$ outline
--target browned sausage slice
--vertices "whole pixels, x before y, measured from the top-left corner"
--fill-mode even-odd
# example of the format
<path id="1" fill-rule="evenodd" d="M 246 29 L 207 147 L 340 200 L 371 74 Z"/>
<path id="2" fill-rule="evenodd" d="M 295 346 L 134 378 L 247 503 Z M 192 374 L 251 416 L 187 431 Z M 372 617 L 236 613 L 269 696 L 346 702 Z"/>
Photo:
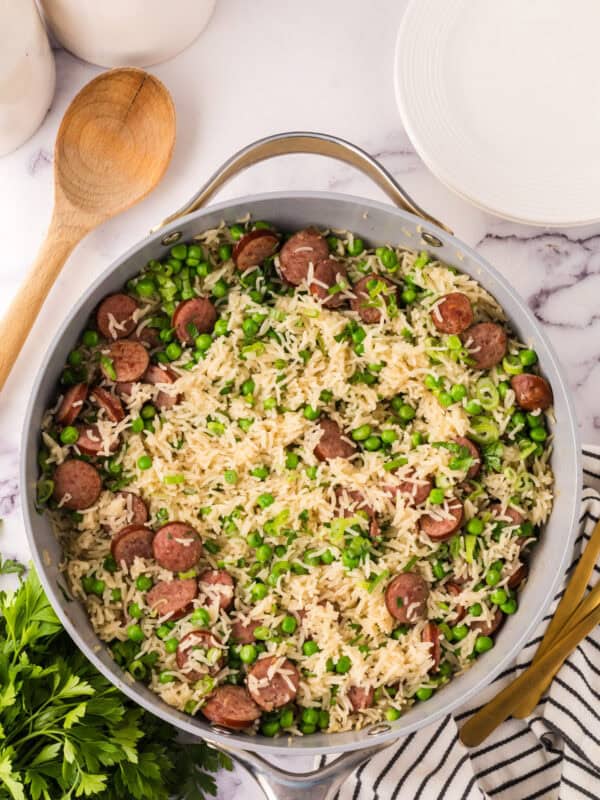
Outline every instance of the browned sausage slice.
<path id="1" fill-rule="evenodd" d="M 294 700 L 298 690 L 300 680 L 298 670 L 290 660 L 281 657 L 267 656 L 257 661 L 248 672 L 247 679 L 248 689 L 252 698 L 263 710 L 270 711 L 279 708 Z"/>
<path id="2" fill-rule="evenodd" d="M 516 569 L 510 577 L 507 583 L 508 589 L 514 589 L 518 588 L 523 581 L 527 578 L 528 574 L 528 568 L 527 564 L 521 564 L 521 566 Z"/>
<path id="3" fill-rule="evenodd" d="M 342 432 L 337 422 L 324 416 L 318 423 L 321 430 L 321 437 L 318 443 L 314 449 L 314 453 L 317 459 L 321 461 L 330 460 L 336 458 L 350 458 L 356 451 L 356 447 Z"/>
<path id="4" fill-rule="evenodd" d="M 545 410 L 553 404 L 553 394 L 550 384 L 540 376 L 524 373 L 511 377 L 511 385 L 514 390 L 517 404 L 522 408 L 528 411 L 533 411 L 538 409 Z"/>
<path id="5" fill-rule="evenodd" d="M 139 495 L 133 492 L 125 491 L 117 491 L 117 496 L 122 497 L 125 502 L 127 512 L 130 519 L 130 524 L 143 525 L 148 519 L 148 510 L 145 502 Z"/>
<path id="6" fill-rule="evenodd" d="M 80 412 L 88 394 L 88 387 L 86 383 L 80 383 L 71 387 L 66 391 L 60 406 L 55 416 L 56 422 L 62 425 L 71 425 L 75 420 Z"/>
<path id="7" fill-rule="evenodd" d="M 77 459 L 67 459 L 55 469 L 53 477 L 54 486 L 53 497 L 65 508 L 72 510 L 82 510 L 90 507 L 96 502 L 102 490 L 102 482 L 98 472 L 90 463 Z"/>
<path id="8" fill-rule="evenodd" d="M 153 349 L 162 345 L 162 341 L 160 338 L 160 332 L 158 328 L 151 327 L 150 325 L 145 325 L 140 329 L 138 325 L 133 335 L 133 338 L 143 344 L 149 349 Z"/>
<path id="9" fill-rule="evenodd" d="M 470 357 L 474 363 L 474 368 L 480 370 L 489 369 L 502 361 L 507 352 L 507 336 L 500 324 L 489 322 L 482 322 L 469 327 L 462 335 L 462 340 L 468 351 Z"/>
<path id="10" fill-rule="evenodd" d="M 489 623 L 482 620 L 472 622 L 470 626 L 473 629 L 478 630 L 481 635 L 486 636 L 491 636 L 499 628 L 503 621 L 504 617 L 502 612 L 499 608 L 497 608 L 492 619 Z"/>
<path id="11" fill-rule="evenodd" d="M 204 297 L 199 297 L 182 301 L 175 309 L 172 322 L 178 339 L 185 344 L 191 344 L 198 335 L 211 332 L 217 319 L 217 312 L 211 301 Z"/>
<path id="12" fill-rule="evenodd" d="M 341 292 L 350 288 L 350 285 L 345 267 L 339 262 L 332 259 L 325 259 L 317 264 L 314 269 L 313 276 L 313 280 L 309 286 L 310 292 L 316 297 L 322 301 L 323 306 L 330 308 L 337 308 L 345 304 L 346 298 Z"/>
<path id="13" fill-rule="evenodd" d="M 479 474 L 482 465 L 481 454 L 479 449 L 476 444 L 466 437 L 455 437 L 454 442 L 459 445 L 466 448 L 469 452 L 470 456 L 473 460 L 465 476 L 467 480 L 473 479 Z"/>
<path id="14" fill-rule="evenodd" d="M 267 258 L 271 256 L 277 251 L 279 244 L 279 238 L 274 231 L 266 229 L 256 229 L 243 236 L 237 243 L 234 248 L 232 256 L 235 264 L 240 271 L 244 271 L 252 267 L 258 266 Z"/>
<path id="15" fill-rule="evenodd" d="M 281 275 L 289 283 L 296 286 L 301 284 L 307 278 L 310 262 L 315 266 L 329 256 L 329 247 L 324 237 L 314 227 L 299 231 L 291 236 L 283 246 L 279 255 Z"/>
<path id="16" fill-rule="evenodd" d="M 219 608 L 223 610 L 227 610 L 231 607 L 234 597 L 234 581 L 231 575 L 225 569 L 210 569 L 202 572 L 199 578 L 199 587 L 201 594 L 204 593 L 210 598 L 218 598 Z"/>
<path id="17" fill-rule="evenodd" d="M 118 531 L 114 536 L 111 542 L 111 554 L 119 566 L 124 562 L 129 567 L 132 565 L 136 557 L 147 559 L 151 559 L 153 556 L 152 541 L 154 536 L 153 531 L 140 524 L 133 523 Z"/>
<path id="18" fill-rule="evenodd" d="M 245 687 L 232 685 L 223 685 L 218 687 L 201 708 L 202 713 L 212 723 L 236 730 L 247 728 L 261 716 L 261 710 L 252 699 Z"/>
<path id="19" fill-rule="evenodd" d="M 371 273 L 358 280 L 352 290 L 355 296 L 351 301 L 351 308 L 358 313 L 361 319 L 368 324 L 375 324 L 381 320 L 383 307 L 389 305 L 390 301 L 397 303 L 397 285 L 383 276 Z"/>
<path id="20" fill-rule="evenodd" d="M 462 588 L 459 583 L 453 582 L 448 582 L 445 587 L 449 594 L 454 596 L 458 596 L 462 592 Z M 464 606 L 458 605 L 455 609 L 456 615 L 454 619 L 454 623 L 460 622 L 466 615 L 466 610 Z"/>
<path id="21" fill-rule="evenodd" d="M 139 307 L 137 302 L 127 294 L 118 293 L 107 296 L 100 304 L 96 314 L 97 325 L 104 338 L 111 340 L 125 338 L 133 332 L 136 326 L 133 316 Z"/>
<path id="22" fill-rule="evenodd" d="M 433 482 L 429 479 L 419 479 L 413 478 L 414 474 L 414 470 L 410 470 L 406 479 L 395 485 L 390 485 L 385 487 L 387 493 L 393 498 L 399 493 L 405 497 L 408 504 L 413 507 L 421 504 L 427 499 L 433 487 Z"/>
<path id="23" fill-rule="evenodd" d="M 372 707 L 374 702 L 374 691 L 373 687 L 365 688 L 358 686 L 351 686 L 348 691 L 348 698 L 353 707 L 354 710 L 363 710 Z"/>
<path id="24" fill-rule="evenodd" d="M 112 435 L 106 448 L 101 436 L 98 425 L 93 423 L 86 425 L 78 425 L 77 427 L 79 434 L 76 444 L 81 453 L 92 457 L 100 455 L 106 455 L 107 449 L 110 454 L 118 448 L 118 438 Z"/>
<path id="25" fill-rule="evenodd" d="M 419 521 L 420 529 L 434 541 L 442 541 L 449 538 L 457 531 L 461 524 L 463 519 L 463 505 L 457 498 L 453 498 L 443 506 L 440 506 L 440 511 L 430 512 L 422 516 Z M 451 516 L 442 516 L 442 509 L 447 510 Z"/>
<path id="26" fill-rule="evenodd" d="M 501 502 L 495 502 L 489 505 L 489 509 L 493 515 L 506 524 L 518 526 L 524 522 L 525 518 L 522 513 L 512 506 L 508 506 L 503 508 Z"/>
<path id="27" fill-rule="evenodd" d="M 198 562 L 202 554 L 202 544 L 199 534 L 190 525 L 180 522 L 170 522 L 163 526 L 157 531 L 153 541 L 154 558 L 163 567 L 174 572 L 185 572 L 193 568 Z"/>
<path id="28" fill-rule="evenodd" d="M 234 641 L 243 644 L 249 644 L 255 641 L 254 631 L 263 624 L 259 621 L 251 621 L 246 624 L 239 621 L 234 622 L 231 629 L 231 636 Z"/>
<path id="29" fill-rule="evenodd" d="M 151 364 L 144 374 L 141 381 L 152 385 L 169 384 L 173 384 L 178 378 L 177 374 L 168 368 Z M 154 400 L 154 404 L 159 410 L 168 409 L 180 402 L 182 398 L 182 394 L 170 394 L 160 389 Z"/>
<path id="30" fill-rule="evenodd" d="M 427 622 L 422 633 L 422 640 L 430 644 L 430 656 L 433 661 L 432 671 L 438 671 L 441 655 L 440 632 L 438 626 L 432 622 Z"/>
<path id="31" fill-rule="evenodd" d="M 192 610 L 192 604 L 198 593 L 197 581 L 193 578 L 162 581 L 155 584 L 148 592 L 146 596 L 146 603 L 152 610 L 156 612 L 159 618 L 168 617 L 174 620 L 183 617 Z"/>
<path id="32" fill-rule="evenodd" d="M 121 340 L 111 344 L 103 355 L 108 360 L 110 364 L 100 362 L 101 369 L 105 377 L 109 380 L 119 382 L 130 382 L 139 380 L 149 366 L 149 356 L 147 351 L 141 343 L 129 340 Z"/>
<path id="33" fill-rule="evenodd" d="M 176 652 L 176 661 L 179 668 L 184 673 L 187 680 L 193 682 L 200 680 L 205 674 L 217 674 L 224 665 L 224 651 L 221 647 L 221 640 L 208 630 L 199 629 L 186 634 L 179 642 Z M 221 654 L 219 658 L 209 660 L 206 655 L 211 648 L 219 649 Z"/>
<path id="34" fill-rule="evenodd" d="M 403 572 L 394 577 L 388 584 L 385 591 L 385 603 L 390 614 L 401 623 L 414 623 L 425 616 L 429 591 L 428 584 L 420 574 L 412 572 Z"/>
<path id="35" fill-rule="evenodd" d="M 474 318 L 472 306 L 470 301 L 466 295 L 460 292 L 453 292 L 444 296 L 440 302 L 431 310 L 431 318 L 435 327 L 440 331 L 447 334 L 457 334 L 461 333 L 471 326 Z"/>
<path id="36" fill-rule="evenodd" d="M 107 417 L 112 421 L 116 423 L 124 419 L 125 413 L 119 399 L 109 391 L 101 387 L 95 387 L 91 392 L 90 397 L 96 402 L 98 406 L 104 410 Z"/>

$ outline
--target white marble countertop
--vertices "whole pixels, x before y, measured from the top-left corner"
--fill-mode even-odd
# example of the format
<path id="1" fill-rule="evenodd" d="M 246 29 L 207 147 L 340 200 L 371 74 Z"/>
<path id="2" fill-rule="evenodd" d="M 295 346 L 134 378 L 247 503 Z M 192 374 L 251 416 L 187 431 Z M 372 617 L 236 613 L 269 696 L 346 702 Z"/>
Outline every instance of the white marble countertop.
<path id="1" fill-rule="evenodd" d="M 214 18 L 196 43 L 177 58 L 151 69 L 171 90 L 178 113 L 178 137 L 172 163 L 159 189 L 139 205 L 93 232 L 74 252 L 53 289 L 0 398 L 0 516 L 4 520 L 0 549 L 5 554 L 27 558 L 27 546 L 19 507 L 18 464 L 23 412 L 36 373 L 44 359 L 47 344 L 72 304 L 92 280 L 117 256 L 146 234 L 149 228 L 181 205 L 222 161 L 248 142 L 274 132 L 300 129 L 330 132 L 355 142 L 381 160 L 418 202 L 503 272 L 530 306 L 556 348 L 575 399 L 583 442 L 600 442 L 600 317 L 597 298 L 600 294 L 600 227 L 551 231 L 519 225 L 486 215 L 451 193 L 434 178 L 414 152 L 401 123 L 394 99 L 392 73 L 394 40 L 406 0 L 330 0 L 326 3 L 253 0 L 251 14 L 240 0 L 219 0 Z M 50 216 L 52 200 L 52 149 L 59 122 L 73 95 L 100 70 L 57 50 L 57 91 L 50 113 L 34 137 L 13 154 L 0 159 L 0 315 L 5 310 L 42 241 Z M 349 167 L 313 156 L 294 156 L 263 164 L 234 179 L 221 193 L 219 200 L 250 192 L 290 189 L 322 189 L 382 199 L 381 191 Z M 260 792 L 239 773 L 220 778 L 220 798 L 258 800 Z"/>

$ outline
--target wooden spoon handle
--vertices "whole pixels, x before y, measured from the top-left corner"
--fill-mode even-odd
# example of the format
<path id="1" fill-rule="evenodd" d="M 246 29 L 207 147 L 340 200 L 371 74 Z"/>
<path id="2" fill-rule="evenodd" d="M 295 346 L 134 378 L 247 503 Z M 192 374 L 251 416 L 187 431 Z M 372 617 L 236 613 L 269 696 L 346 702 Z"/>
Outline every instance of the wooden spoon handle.
<path id="1" fill-rule="evenodd" d="M 584 593 L 591 574 L 600 554 L 600 523 L 597 523 L 588 542 L 570 579 L 563 596 L 548 627 L 533 659 L 532 665 L 536 663 L 549 649 L 563 632 L 566 624 L 571 622 L 576 609 Z M 521 701 L 513 711 L 513 716 L 523 718 L 532 713 L 545 689 L 551 681 L 553 674 L 549 674 L 547 680 L 540 683 L 537 697 L 534 691 L 528 691 Z"/>
<path id="2" fill-rule="evenodd" d="M 505 720 L 509 717 L 520 701 L 523 693 L 530 682 L 538 682 L 557 669 L 565 659 L 600 621 L 600 607 L 598 607 L 575 626 L 571 628 L 533 665 L 533 664 L 466 722 L 460 732 L 461 741 L 468 747 L 478 746 Z"/>
<path id="3" fill-rule="evenodd" d="M 46 238 L 41 247 L 37 257 L 0 324 L 0 389 L 2 388 L 13 366 L 43 304 L 63 265 L 73 249 L 88 231 L 87 227 L 66 224 L 56 213 L 51 222 Z"/>

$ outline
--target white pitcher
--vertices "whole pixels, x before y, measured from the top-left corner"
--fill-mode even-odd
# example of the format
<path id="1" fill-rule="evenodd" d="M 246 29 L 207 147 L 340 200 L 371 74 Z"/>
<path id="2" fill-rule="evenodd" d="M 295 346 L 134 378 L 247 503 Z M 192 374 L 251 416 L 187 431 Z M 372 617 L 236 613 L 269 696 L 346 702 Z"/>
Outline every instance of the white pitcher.
<path id="1" fill-rule="evenodd" d="M 0 156 L 7 154 L 25 142 L 38 128 L 51 105 L 55 86 L 55 66 L 52 52 L 34 0 L 0 0 Z"/>
<path id="2" fill-rule="evenodd" d="M 103 66 L 148 66 L 168 59 L 187 47 L 197 37 L 207 24 L 213 11 L 216 0 L 39 0 L 52 33 L 63 46 L 81 59 Z"/>

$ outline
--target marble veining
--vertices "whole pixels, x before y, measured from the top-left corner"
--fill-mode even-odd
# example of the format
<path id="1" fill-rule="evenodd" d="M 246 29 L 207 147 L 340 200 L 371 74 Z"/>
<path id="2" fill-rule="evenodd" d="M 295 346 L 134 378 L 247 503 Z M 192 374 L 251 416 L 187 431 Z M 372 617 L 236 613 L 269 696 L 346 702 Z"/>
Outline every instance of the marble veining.
<path id="1" fill-rule="evenodd" d="M 136 207 L 91 234 L 74 252 L 50 295 L 0 399 L 0 553 L 27 560 L 28 549 L 19 508 L 18 464 L 24 408 L 48 343 L 70 307 L 91 281 L 127 248 L 145 235 L 151 226 L 182 204 L 220 163 L 251 140 L 282 130 L 324 130 L 355 142 L 381 160 L 421 206 L 443 221 L 501 271 L 527 302 L 554 345 L 574 397 L 583 441 L 600 444 L 600 414 L 596 398 L 600 396 L 600 225 L 561 231 L 527 227 L 488 215 L 457 197 L 432 176 L 413 150 L 396 110 L 392 81 L 392 58 L 396 32 L 406 0 L 378 0 L 368 5 L 356 0 L 332 0 L 318 5 L 319 25 L 315 25 L 316 5 L 256 0 L 253 15 L 240 16 L 237 0 L 220 0 L 213 20 L 197 42 L 177 58 L 151 70 L 171 89 L 178 113 L 178 139 L 171 166 L 159 190 Z M 71 97 L 100 70 L 57 50 L 57 94 L 44 124 L 28 143 L 0 161 L 0 314 L 4 311 L 33 258 L 49 222 L 52 193 L 52 150 L 60 119 Z M 251 192 L 291 189 L 331 190 L 385 200 L 381 191 L 350 166 L 312 156 L 293 156 L 258 165 L 232 181 L 219 195 L 220 200 Z M 220 800 L 259 800 L 262 794 L 245 772 L 239 769 L 219 777 Z M 309 769 L 306 758 L 281 760 L 289 769 Z"/>

